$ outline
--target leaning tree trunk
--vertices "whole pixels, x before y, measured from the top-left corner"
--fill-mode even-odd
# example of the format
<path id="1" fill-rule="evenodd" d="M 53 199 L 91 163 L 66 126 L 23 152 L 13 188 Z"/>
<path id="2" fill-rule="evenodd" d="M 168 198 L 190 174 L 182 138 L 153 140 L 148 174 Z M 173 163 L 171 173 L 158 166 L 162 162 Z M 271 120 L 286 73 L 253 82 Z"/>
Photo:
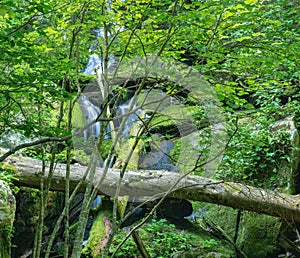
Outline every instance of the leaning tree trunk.
<path id="1" fill-rule="evenodd" d="M 154 198 L 159 198 L 167 193 L 171 196 L 174 197 L 218 204 L 275 216 L 294 221 L 300 221 L 300 196 L 285 194 L 274 191 L 266 190 L 238 183 L 219 181 L 202 177 L 189 175 L 185 176 L 179 173 L 175 173 L 167 171 L 147 170 L 137 170 L 139 171 L 128 170 L 125 174 L 121 187 L 120 195 L 136 196 Z M 30 158 L 18 157 L 11 157 L 6 160 L 6 163 L 15 168 L 15 176 L 18 180 L 14 183 L 20 185 L 38 188 L 41 174 L 41 162 Z M 99 194 L 105 194 L 110 196 L 114 196 L 120 174 L 120 170 L 114 169 L 110 169 L 107 174 L 101 185 L 97 186 L 103 174 L 103 168 L 97 168 L 93 182 L 93 185 L 98 188 Z M 57 164 L 54 173 L 51 184 L 51 190 L 64 191 L 65 187 L 65 174 L 66 168 L 64 164 Z M 71 166 L 70 185 L 70 191 L 84 178 L 86 167 L 77 164 Z M 84 191 L 86 183 L 87 182 L 83 180 L 80 190 Z M 172 187 L 172 191 L 168 190 Z"/>

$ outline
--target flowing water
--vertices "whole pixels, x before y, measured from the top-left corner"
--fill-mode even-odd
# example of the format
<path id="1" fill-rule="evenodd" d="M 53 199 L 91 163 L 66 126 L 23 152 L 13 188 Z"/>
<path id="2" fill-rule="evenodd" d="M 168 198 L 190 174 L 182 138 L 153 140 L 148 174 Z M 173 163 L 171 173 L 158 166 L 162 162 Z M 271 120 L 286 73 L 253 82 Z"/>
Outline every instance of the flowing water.
<path id="1" fill-rule="evenodd" d="M 80 104 L 82 111 L 83 114 L 85 118 L 85 123 L 88 124 L 94 120 L 97 119 L 101 112 L 101 109 L 95 105 L 89 100 L 87 96 L 83 95 L 80 98 Z M 100 122 L 95 122 L 97 123 L 93 123 L 89 128 L 84 131 L 84 139 L 86 140 L 91 136 L 99 136 L 100 132 L 101 126 Z"/>

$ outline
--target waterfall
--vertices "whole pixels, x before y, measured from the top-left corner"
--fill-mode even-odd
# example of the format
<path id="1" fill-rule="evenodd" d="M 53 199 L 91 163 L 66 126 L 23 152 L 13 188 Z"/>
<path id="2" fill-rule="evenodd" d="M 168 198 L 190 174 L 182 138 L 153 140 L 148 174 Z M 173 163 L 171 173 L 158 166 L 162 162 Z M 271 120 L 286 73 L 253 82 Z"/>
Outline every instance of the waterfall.
<path id="1" fill-rule="evenodd" d="M 85 94 L 80 97 L 80 104 L 83 114 L 85 118 L 85 125 L 95 120 L 99 116 L 101 112 L 101 108 L 93 104 Z M 129 115 L 126 120 L 124 127 L 121 133 L 120 139 L 129 136 L 131 127 L 132 127 L 133 123 L 137 121 L 141 111 L 139 108 L 137 111 Z M 117 107 L 116 116 L 123 116 L 114 122 L 115 128 L 118 129 L 124 116 L 130 111 L 129 109 L 134 99 L 133 97 L 126 102 L 122 104 Z M 86 140 L 92 136 L 99 136 L 101 127 L 101 123 L 97 122 L 92 125 L 84 131 L 84 139 Z M 105 139 L 110 138 L 110 125 L 106 129 Z M 134 103 L 133 108 L 134 110 L 137 106 L 137 103 Z"/>
<path id="2" fill-rule="evenodd" d="M 177 172 L 178 168 L 173 165 L 169 157 L 169 152 L 174 147 L 172 142 L 164 140 L 162 136 L 150 152 L 142 156 L 138 162 L 140 166 L 146 169 L 153 169 L 158 170 L 165 169 L 171 171 Z M 139 117 L 142 113 L 141 108 L 131 113 L 131 109 L 135 110 L 139 104 L 136 98 L 132 97 L 124 103 L 119 105 L 112 113 L 117 117 L 120 116 L 120 118 L 114 121 L 114 130 L 118 130 L 125 116 L 126 121 L 118 140 L 127 140 L 131 135 L 136 136 L 132 129 L 135 123 L 139 122 Z M 180 219 L 182 219 L 192 213 L 192 205 L 189 201 L 178 199 L 166 198 L 158 210 L 162 217 Z M 96 39 L 90 48 L 91 55 L 89 55 L 87 65 L 83 72 L 84 74 L 91 75 L 97 75 L 98 79 L 102 77 L 104 65 L 104 58 L 96 54 L 102 51 L 96 51 L 100 42 Z M 100 108 L 94 105 L 88 97 L 84 96 L 81 99 L 81 105 L 87 124 L 97 118 L 101 112 Z M 143 207 L 138 211 L 139 215 L 135 213 L 131 214 L 128 221 L 124 221 L 123 226 L 129 223 L 129 225 L 137 219 L 141 218 L 149 211 L 149 207 Z M 101 125 L 99 122 L 84 131 L 84 138 L 87 139 L 92 135 L 99 136 Z M 107 64 L 108 72 L 115 72 L 116 70 L 117 62 L 115 56 L 111 53 Z M 158 99 L 164 96 L 166 94 L 161 91 L 148 95 L 145 98 L 151 97 L 149 101 Z M 178 101 L 171 97 L 165 101 L 164 100 L 160 108 L 162 109 L 177 102 Z M 113 156 L 113 160 L 105 160 L 101 166 L 105 166 L 112 167 L 115 161 Z M 101 202 L 101 197 L 98 195 L 93 204 L 93 208 L 96 208 Z M 103 38 L 103 30 L 99 29 L 95 30 L 96 36 Z M 125 213 L 130 212 L 130 200 L 127 205 Z M 100 90 L 103 90 L 98 94 L 103 94 L 103 98 L 105 97 L 103 93 L 104 91 L 98 80 Z M 147 114 L 145 114 L 141 119 L 147 119 Z M 88 237 L 88 233 L 84 240 L 86 241 Z M 134 200 L 131 205 L 136 203 Z M 132 146 L 128 145 L 129 149 Z M 109 128 L 105 130 L 111 130 Z"/>
<path id="3" fill-rule="evenodd" d="M 82 112 L 85 118 L 85 123 L 87 124 L 91 122 L 97 118 L 100 114 L 101 113 L 101 109 L 95 105 L 89 100 L 87 96 L 83 95 L 80 98 L 80 105 L 82 109 Z M 98 123 L 95 123 L 85 130 L 84 131 L 84 139 L 86 140 L 91 136 L 99 136 L 100 132 L 101 126 L 100 122 L 96 122 Z"/>
<path id="4" fill-rule="evenodd" d="M 86 68 L 83 72 L 83 73 L 88 75 L 92 75 L 96 73 L 95 70 L 101 68 L 101 65 L 103 61 L 103 58 L 102 58 L 96 54 L 93 54 L 88 57 L 88 62 Z"/>
<path id="5" fill-rule="evenodd" d="M 93 121 L 99 116 L 101 112 L 101 108 L 92 103 L 87 95 L 82 95 L 79 101 L 85 120 L 85 124 L 88 124 Z M 131 114 L 127 117 L 125 125 L 121 133 L 120 139 L 129 136 L 130 132 L 130 128 L 131 128 L 134 122 L 138 120 L 137 116 L 139 115 L 141 111 L 139 109 L 136 113 Z M 86 142 L 91 136 L 97 137 L 100 135 L 101 123 L 97 121 L 84 131 L 83 135 Z M 116 113 L 118 115 L 126 115 L 129 111 L 129 109 L 133 102 L 133 98 L 123 104 L 118 106 Z M 105 159 L 104 163 L 99 162 L 98 166 L 103 167 L 107 166 L 111 168 L 114 165 L 115 157 L 110 160 Z M 93 204 L 93 208 L 96 208 L 101 202 L 100 196 L 97 196 Z M 110 126 L 108 125 L 106 129 L 106 134 L 105 132 L 104 140 L 110 138 Z M 116 121 L 117 130 L 121 122 L 122 117 L 120 120 Z M 136 102 L 132 108 L 136 108 L 137 104 Z"/>
<path id="6" fill-rule="evenodd" d="M 86 67 L 83 71 L 84 74 L 90 75 L 101 74 L 103 71 L 103 65 L 104 61 L 102 57 L 95 53 L 92 54 L 88 56 L 88 61 Z M 93 43 L 89 49 L 90 52 L 97 52 L 98 45 L 100 45 L 99 41 L 98 40 L 99 37 L 102 38 L 104 37 L 104 33 L 102 29 L 95 29 L 94 31 L 96 36 L 96 40 Z M 113 53 L 110 53 L 108 62 L 107 66 L 108 68 L 108 72 L 114 72 L 116 68 L 117 64 L 117 62 L 116 58 Z"/>
<path id="7" fill-rule="evenodd" d="M 126 121 L 124 127 L 120 136 L 120 139 L 130 135 L 130 130 L 132 127 L 133 123 L 137 121 L 138 119 L 139 114 L 140 116 L 141 111 L 139 108 L 137 111 L 127 116 Z M 131 98 L 131 99 L 118 107 L 116 114 L 119 116 L 128 114 L 131 105 L 134 100 L 134 97 Z M 123 118 L 122 118 L 115 121 L 115 126 L 117 130 L 119 127 Z M 134 109 L 137 107 L 137 103 L 136 101 L 133 105 L 132 109 Z"/>

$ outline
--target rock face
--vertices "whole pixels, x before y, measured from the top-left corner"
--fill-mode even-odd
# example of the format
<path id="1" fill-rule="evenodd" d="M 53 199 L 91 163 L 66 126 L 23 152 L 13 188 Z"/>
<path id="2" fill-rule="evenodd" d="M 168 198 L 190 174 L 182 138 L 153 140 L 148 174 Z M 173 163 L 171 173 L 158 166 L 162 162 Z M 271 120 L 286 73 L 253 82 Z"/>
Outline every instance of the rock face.
<path id="1" fill-rule="evenodd" d="M 8 184 L 4 181 L 0 180 L 0 257 L 3 258 L 9 258 L 11 257 L 10 253 L 11 243 L 11 236 L 13 225 L 14 218 L 15 214 L 16 204 L 15 198 Z"/>

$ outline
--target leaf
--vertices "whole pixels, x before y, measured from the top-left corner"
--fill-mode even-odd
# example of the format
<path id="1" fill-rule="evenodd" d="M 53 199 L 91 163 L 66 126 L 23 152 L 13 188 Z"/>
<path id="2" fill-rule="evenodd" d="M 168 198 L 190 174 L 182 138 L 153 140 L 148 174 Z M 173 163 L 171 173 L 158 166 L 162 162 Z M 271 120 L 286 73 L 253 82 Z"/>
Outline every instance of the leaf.
<path id="1" fill-rule="evenodd" d="M 247 40 L 250 40 L 252 38 L 249 36 L 245 36 L 238 38 L 237 41 L 240 42 Z"/>
<path id="2" fill-rule="evenodd" d="M 245 3 L 248 4 L 255 4 L 259 1 L 257 0 L 245 0 Z"/>

